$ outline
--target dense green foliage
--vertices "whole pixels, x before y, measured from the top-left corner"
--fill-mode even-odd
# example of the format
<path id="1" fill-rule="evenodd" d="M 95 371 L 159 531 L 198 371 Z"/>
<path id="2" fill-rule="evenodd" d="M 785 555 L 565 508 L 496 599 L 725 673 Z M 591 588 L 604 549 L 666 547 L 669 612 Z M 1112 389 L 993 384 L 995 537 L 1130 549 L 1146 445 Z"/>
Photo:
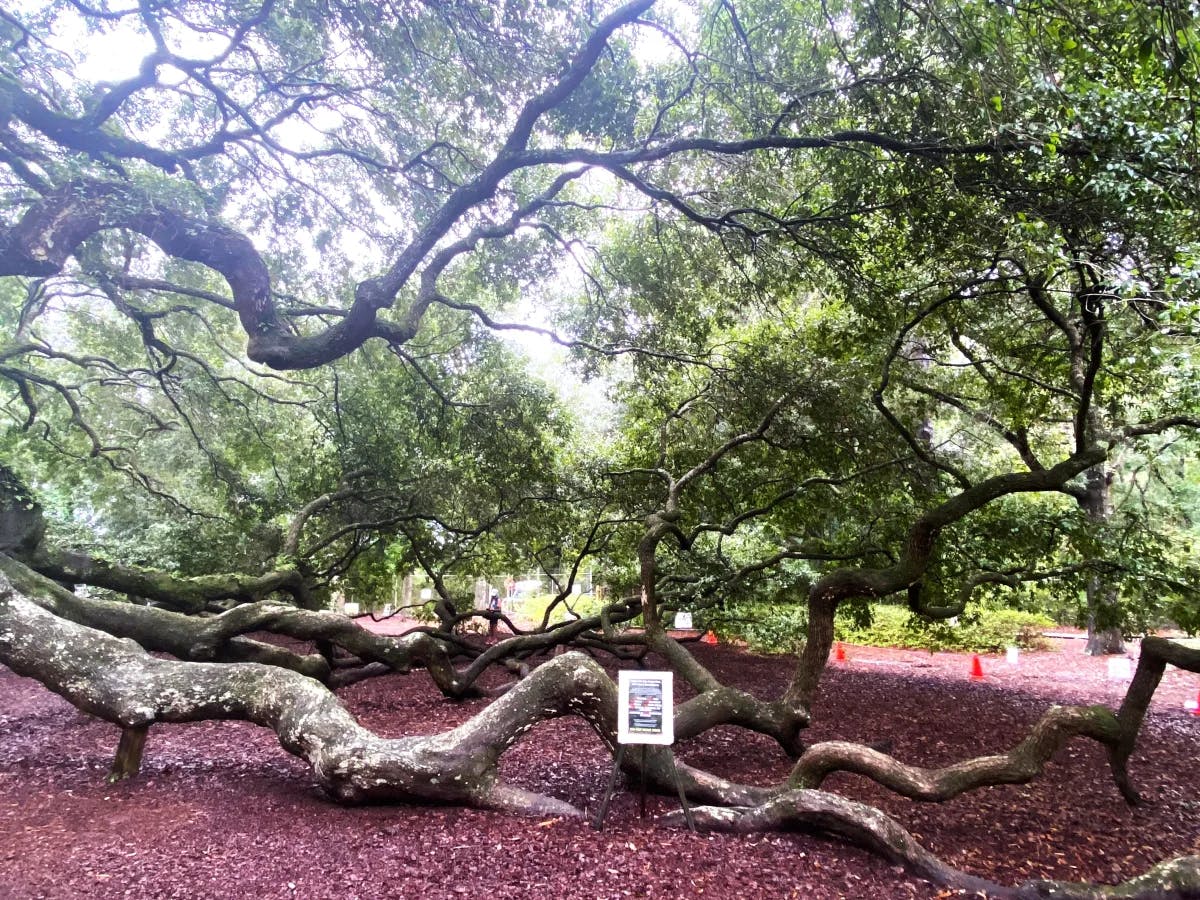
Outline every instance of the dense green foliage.
<path id="1" fill-rule="evenodd" d="M 874 603 L 867 606 L 844 609 L 835 626 L 836 639 L 845 643 L 865 646 L 905 648 L 914 650 L 999 653 L 1012 646 L 1033 650 L 1046 648 L 1043 631 L 1052 630 L 1056 622 L 1046 615 L 987 604 L 977 606 L 953 621 L 933 621 L 913 614 L 905 607 L 892 604 Z M 732 605 L 707 620 L 722 639 L 744 641 L 751 651 L 768 654 L 794 653 L 804 638 L 807 610 L 802 605 L 746 603 Z"/>
<path id="2" fill-rule="evenodd" d="M 792 644 L 804 630 L 794 602 L 825 577 L 891 571 L 905 561 L 912 527 L 974 485 L 1097 452 L 1101 463 L 1046 490 L 1007 492 L 945 523 L 927 556 L 886 589 L 944 617 L 965 603 L 1051 609 L 1059 618 L 1134 631 L 1165 619 L 1197 628 L 1194 427 L 1200 414 L 1193 349 L 1199 316 L 1195 12 L 1185 4 L 857 0 L 594 8 L 559 4 L 181 4 L 104 12 L 58 0 L 0 20 L 0 175 L 6 267 L 0 285 L 5 422 L 0 451 L 41 496 L 59 541 L 100 555 L 191 574 L 296 563 L 314 585 L 386 597 L 399 574 L 415 571 L 461 608 L 477 574 L 596 567 L 616 594 L 635 591 L 718 618 L 759 617 L 773 647 Z M 40 211 L 93 190 L 102 207 L 58 263 L 25 248 Z"/>

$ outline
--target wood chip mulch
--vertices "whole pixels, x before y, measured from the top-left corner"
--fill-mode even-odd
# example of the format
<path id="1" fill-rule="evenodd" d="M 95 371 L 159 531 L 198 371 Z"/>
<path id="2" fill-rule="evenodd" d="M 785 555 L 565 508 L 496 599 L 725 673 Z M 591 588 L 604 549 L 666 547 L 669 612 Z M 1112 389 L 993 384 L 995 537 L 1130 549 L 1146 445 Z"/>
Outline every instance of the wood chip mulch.
<path id="1" fill-rule="evenodd" d="M 834 841 L 799 833 L 750 836 L 695 835 L 639 819 L 634 791 L 620 790 L 601 834 L 582 821 L 530 820 L 457 808 L 338 807 L 320 794 L 304 765 L 283 752 L 269 732 L 244 723 L 216 722 L 155 726 L 149 738 L 141 777 L 113 787 L 103 782 L 119 735 L 116 728 L 78 712 L 36 683 L 0 670 L 0 898 L 454 898 L 623 898 L 628 897 L 921 898 L 947 895 L 880 859 Z M 1200 719 L 1183 707 L 1200 694 L 1200 676 L 1169 669 L 1146 724 L 1131 770 L 1148 803 L 1131 810 L 1113 787 L 1100 747 L 1077 739 L 1058 754 L 1043 777 L 1028 785 L 987 788 L 943 804 L 920 804 L 898 798 L 857 777 L 837 775 L 826 787 L 883 807 L 950 864 L 1009 885 L 1034 877 L 1113 882 L 1133 877 L 1164 857 L 1200 853 Z M 1125 683 L 1108 677 L 1107 662 L 1082 656 L 1079 642 L 1063 641 L 1054 652 L 1024 654 L 1014 668 L 1002 658 L 984 657 L 984 679 L 969 679 L 969 656 L 850 648 L 846 663 L 831 664 L 807 739 L 890 741 L 893 755 L 927 767 L 1009 748 L 1052 703 L 1118 702 Z M 538 726 L 505 756 L 503 775 L 523 786 L 560 797 L 594 814 L 606 786 L 612 761 L 581 721 L 561 720 Z M 486 701 L 447 702 L 420 673 L 381 677 L 346 688 L 342 697 L 366 725 L 387 736 L 435 732 L 452 726 L 482 708 Z M 790 763 L 770 740 L 724 726 L 676 748 L 680 758 L 728 777 L 766 785 L 783 779 Z M 754 656 L 736 648 L 698 646 L 695 653 L 721 677 L 763 696 L 776 696 L 791 674 L 790 659 Z M 673 799 L 651 797 L 651 814 L 676 808 Z"/>

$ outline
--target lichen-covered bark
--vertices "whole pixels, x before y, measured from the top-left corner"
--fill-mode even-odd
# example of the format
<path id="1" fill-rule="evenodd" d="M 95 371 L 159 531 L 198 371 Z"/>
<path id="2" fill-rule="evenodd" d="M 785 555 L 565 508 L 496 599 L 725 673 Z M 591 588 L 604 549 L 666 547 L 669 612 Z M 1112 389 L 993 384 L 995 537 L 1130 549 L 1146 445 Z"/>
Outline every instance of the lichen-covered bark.
<path id="1" fill-rule="evenodd" d="M 791 756 L 797 756 L 802 749 L 799 733 L 810 723 L 807 708 L 796 708 L 783 701 L 763 701 L 742 690 L 723 684 L 680 644 L 659 628 L 647 629 L 646 640 L 648 646 L 665 657 L 673 670 L 696 690 L 696 696 L 678 705 L 675 714 L 675 734 L 677 740 L 686 740 L 719 725 L 726 724 L 742 727 L 771 737 Z"/>
<path id="2" fill-rule="evenodd" d="M 83 710 L 127 729 L 144 729 L 155 723 L 229 718 L 247 720 L 274 730 L 282 746 L 309 763 L 320 785 L 339 801 L 412 800 L 452 802 L 541 814 L 576 815 L 574 808 L 553 798 L 528 795 L 502 784 L 494 767 L 501 753 L 539 720 L 569 713 L 581 715 L 604 735 L 612 734 L 613 684 L 593 662 L 572 653 L 550 663 L 476 717 L 452 731 L 430 737 L 383 739 L 359 725 L 331 692 L 313 680 L 292 671 L 253 664 L 218 664 L 179 662 L 154 658 L 133 643 L 59 618 L 19 595 L 5 578 L 0 583 L 0 660 L 18 673 L 33 677 Z"/>
<path id="3" fill-rule="evenodd" d="M 256 664 L 179 662 L 152 657 L 134 642 L 60 618 L 22 594 L 6 576 L 0 575 L 0 661 L 21 675 L 31 676 L 81 709 L 135 734 L 156 723 L 238 718 L 273 729 L 283 747 L 308 762 L 321 786 L 333 797 L 347 803 L 396 800 L 445 802 L 531 814 L 578 816 L 580 812 L 564 802 L 507 785 L 498 778 L 496 765 L 503 752 L 540 721 L 563 715 L 582 716 L 610 749 L 615 741 L 616 690 L 614 684 L 592 659 L 572 652 L 543 665 L 504 696 L 455 729 L 433 736 L 385 740 L 359 725 L 331 692 L 314 680 L 290 670 Z M 724 803 L 758 803 L 768 795 L 763 789 L 746 788 L 683 766 L 680 775 L 693 800 Z M 647 777 L 661 791 L 673 786 L 664 751 L 649 754 Z"/>
<path id="4" fill-rule="evenodd" d="M 259 575 L 235 573 L 209 575 L 185 578 L 154 570 L 128 566 L 78 553 L 43 547 L 35 552 L 20 555 L 22 562 L 41 574 L 60 582 L 89 585 L 151 600 L 183 613 L 202 613 L 219 601 L 255 602 L 277 592 L 289 594 L 300 606 L 310 605 L 308 586 L 298 569 L 282 568 Z"/>
<path id="5" fill-rule="evenodd" d="M 1019 900 L 1031 900 L 1035 898 L 1053 898 L 1057 900 L 1190 900 L 1200 897 L 1200 856 L 1188 856 L 1166 861 L 1155 866 L 1145 873 L 1119 885 L 1100 885 L 1053 881 L 1028 882 L 1016 891 Z"/>
<path id="6" fill-rule="evenodd" d="M 1138 799 L 1125 770 L 1150 701 L 1168 663 L 1200 673 L 1200 642 L 1150 638 L 1143 639 L 1138 669 L 1118 713 L 1103 707 L 1054 707 L 1046 713 L 1021 743 L 1005 754 L 981 757 L 934 770 L 905 765 L 863 745 L 830 741 L 810 747 L 798 761 L 788 782 L 791 790 L 779 792 L 764 803 L 740 808 L 703 808 L 693 811 L 698 826 L 741 833 L 789 827 L 805 827 L 838 834 L 900 863 L 938 885 L 973 892 L 982 891 L 992 898 L 1028 898 L 1057 897 L 1100 900 L 1200 897 L 1200 856 L 1171 860 L 1124 884 L 1113 886 L 1060 882 L 1030 882 L 1014 889 L 988 883 L 946 865 L 926 850 L 900 825 L 876 809 L 814 789 L 833 771 L 850 771 L 870 777 L 886 787 L 916 800 L 941 801 L 973 788 L 994 784 L 1026 782 L 1039 775 L 1046 761 L 1071 737 L 1083 734 L 1107 745 L 1116 785 L 1131 803 Z M 683 816 L 672 812 L 667 821 L 680 825 Z"/>
<path id="7" fill-rule="evenodd" d="M 158 608 L 89 599 L 66 590 L 9 557 L 0 554 L 0 571 L 22 594 L 55 615 L 120 637 L 134 640 L 145 649 L 169 653 L 182 660 L 205 661 L 252 662 L 290 669 L 325 682 L 331 675 L 327 661 L 318 654 L 300 654 L 272 644 L 237 636 L 237 631 L 227 636 L 220 634 L 220 617 L 196 618 Z"/>
<path id="8" fill-rule="evenodd" d="M 334 677 L 327 660 L 318 654 L 299 654 L 278 646 L 244 637 L 248 632 L 267 631 L 298 639 L 333 643 L 365 661 L 381 663 L 389 671 L 405 672 L 424 666 L 445 695 L 457 698 L 470 694 L 477 672 L 467 679 L 458 675 L 445 644 L 425 632 L 398 637 L 374 634 L 336 613 L 302 610 L 274 602 L 247 603 L 215 616 L 200 618 L 151 607 L 94 600 L 73 594 L 33 572 L 18 562 L 0 554 L 0 571 L 28 597 L 50 611 L 71 621 L 137 641 L 145 649 L 166 652 L 186 661 L 253 662 L 287 668 L 328 683 Z"/>
<path id="9" fill-rule="evenodd" d="M 43 683 L 80 708 L 124 729 L 113 775 L 133 774 L 146 730 L 153 724 L 225 718 L 246 720 L 273 729 L 283 747 L 308 762 L 319 784 L 340 802 L 403 801 L 454 803 L 526 814 L 578 816 L 580 811 L 561 801 L 503 783 L 496 772 L 502 754 L 540 721 L 565 714 L 582 716 L 610 750 L 614 747 L 616 689 L 604 671 L 585 655 L 570 652 L 540 667 L 503 697 L 455 729 L 436 735 L 385 740 L 359 725 L 327 688 L 295 671 L 257 664 L 179 662 L 152 657 L 135 643 L 54 615 L 54 602 L 32 600 L 25 588 L 45 581 L 12 561 L 0 568 L 0 662 Z M 1168 662 L 1200 672 L 1200 646 L 1147 638 L 1137 675 L 1119 715 L 1102 708 L 1053 709 L 1013 751 L 932 771 L 905 766 L 874 750 L 834 743 L 815 746 L 799 760 L 794 781 L 813 784 L 837 768 L 859 771 L 917 799 L 939 799 L 984 784 L 1027 780 L 1070 735 L 1085 734 L 1123 751 L 1130 749 L 1159 676 Z M 924 877 L 956 889 L 988 891 L 990 896 L 1037 896 L 1060 887 L 1037 884 L 1014 889 L 989 884 L 945 865 L 921 847 L 903 828 L 878 810 L 813 789 L 747 787 L 680 765 L 679 775 L 690 800 L 724 806 L 699 810 L 700 824 L 740 831 L 800 825 L 838 834 L 906 864 Z M 1075 897 L 1182 896 L 1197 876 L 1194 859 L 1163 865 L 1131 885 L 1111 889 L 1071 886 Z M 654 789 L 667 792 L 674 786 L 666 749 L 652 748 L 644 769 Z M 234 610 L 241 618 L 217 627 L 221 640 L 262 616 L 290 615 L 298 611 L 267 606 Z M 625 771 L 639 775 L 640 754 L 629 754 Z M 321 627 L 325 618 L 303 613 L 299 621 Z M 51 601 L 73 596 L 56 588 L 48 591 Z"/>

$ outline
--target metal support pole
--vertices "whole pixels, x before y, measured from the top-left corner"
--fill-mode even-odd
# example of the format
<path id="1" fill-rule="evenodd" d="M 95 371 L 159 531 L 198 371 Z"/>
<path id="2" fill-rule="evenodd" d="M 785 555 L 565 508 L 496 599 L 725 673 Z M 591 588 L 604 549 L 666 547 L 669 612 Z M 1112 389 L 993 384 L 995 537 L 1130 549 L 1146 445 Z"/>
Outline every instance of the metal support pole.
<path id="1" fill-rule="evenodd" d="M 642 743 L 640 757 L 640 788 L 639 815 L 642 819 L 646 818 L 647 804 L 646 759 L 647 761 L 647 745 Z"/>
<path id="2" fill-rule="evenodd" d="M 615 790 L 621 764 L 626 748 L 626 744 L 620 744 L 615 755 L 613 767 L 608 786 L 593 826 L 594 830 L 602 830 L 610 802 Z"/>
<path id="3" fill-rule="evenodd" d="M 674 781 L 687 825 L 693 833 L 697 831 L 692 813 L 687 800 L 674 758 L 673 751 L 668 747 L 668 759 Z"/>
<path id="4" fill-rule="evenodd" d="M 602 830 L 613 795 L 614 796 L 622 762 L 628 745 L 620 744 L 614 757 L 614 762 L 608 785 L 592 827 L 598 831 Z M 693 815 L 687 800 L 675 761 L 672 748 L 666 747 L 667 760 L 688 828 L 693 832 L 697 831 Z M 646 777 L 648 745 L 642 744 L 640 748 L 639 761 L 639 816 L 644 819 L 647 814 L 647 784 Z"/>

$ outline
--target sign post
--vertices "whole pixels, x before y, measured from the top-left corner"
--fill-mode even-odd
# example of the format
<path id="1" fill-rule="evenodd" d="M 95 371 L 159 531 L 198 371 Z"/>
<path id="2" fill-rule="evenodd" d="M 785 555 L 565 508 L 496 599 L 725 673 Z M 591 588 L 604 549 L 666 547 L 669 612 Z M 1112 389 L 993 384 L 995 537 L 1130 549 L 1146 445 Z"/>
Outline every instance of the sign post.
<path id="1" fill-rule="evenodd" d="M 666 746 L 666 756 L 689 828 L 695 832 L 695 826 L 670 748 L 674 741 L 673 714 L 673 673 L 669 671 L 651 671 L 621 670 L 618 674 L 617 742 L 618 746 L 608 787 L 594 824 L 595 830 L 601 830 L 615 789 L 626 747 L 632 745 L 640 745 L 640 817 L 646 816 L 646 783 L 647 747 L 651 745 Z"/>

